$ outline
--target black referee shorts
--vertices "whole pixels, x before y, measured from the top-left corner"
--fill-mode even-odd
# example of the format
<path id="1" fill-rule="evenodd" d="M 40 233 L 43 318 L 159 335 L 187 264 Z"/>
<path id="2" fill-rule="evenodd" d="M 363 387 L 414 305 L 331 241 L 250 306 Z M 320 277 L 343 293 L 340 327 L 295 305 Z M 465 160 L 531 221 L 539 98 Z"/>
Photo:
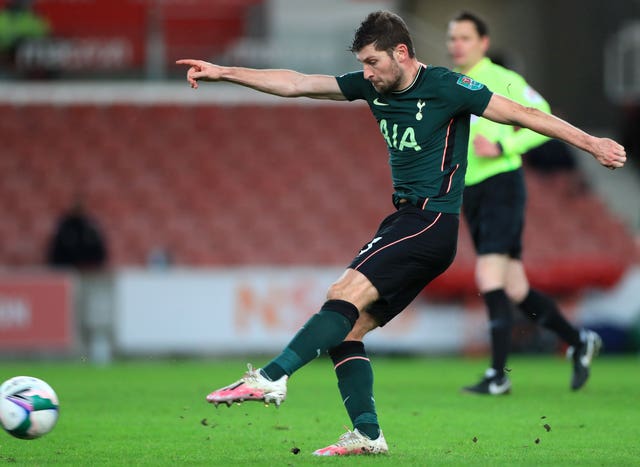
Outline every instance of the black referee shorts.
<path id="1" fill-rule="evenodd" d="M 459 223 L 459 215 L 424 211 L 406 202 L 394 213 L 385 218 L 371 241 L 364 245 L 349 267 L 363 273 L 376 288 L 381 298 L 366 310 L 375 317 L 381 326 L 385 324 L 407 307 L 428 283 L 447 269 L 455 257 Z"/>
<path id="2" fill-rule="evenodd" d="M 506 254 L 515 259 L 520 259 L 522 252 L 522 238 L 525 216 L 526 192 L 523 170 L 521 168 L 516 170 L 495 175 L 479 183 L 465 188 L 462 208 L 476 251 L 479 255 L 496 253 L 501 254 Z"/>

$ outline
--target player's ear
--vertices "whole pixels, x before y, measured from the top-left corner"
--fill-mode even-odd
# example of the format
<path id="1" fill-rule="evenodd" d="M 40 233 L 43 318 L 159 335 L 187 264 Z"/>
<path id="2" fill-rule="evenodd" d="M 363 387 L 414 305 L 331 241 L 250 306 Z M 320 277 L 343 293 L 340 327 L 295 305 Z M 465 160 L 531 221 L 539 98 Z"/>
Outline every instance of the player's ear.
<path id="1" fill-rule="evenodd" d="M 484 35 L 486 36 L 481 37 L 481 41 L 483 52 L 484 53 L 486 54 L 490 46 L 490 39 L 488 35 Z"/>
<path id="2" fill-rule="evenodd" d="M 406 60 L 409 56 L 408 52 L 408 48 L 406 44 L 401 43 L 397 45 L 396 45 L 394 49 L 393 54 L 396 60 L 400 62 Z"/>

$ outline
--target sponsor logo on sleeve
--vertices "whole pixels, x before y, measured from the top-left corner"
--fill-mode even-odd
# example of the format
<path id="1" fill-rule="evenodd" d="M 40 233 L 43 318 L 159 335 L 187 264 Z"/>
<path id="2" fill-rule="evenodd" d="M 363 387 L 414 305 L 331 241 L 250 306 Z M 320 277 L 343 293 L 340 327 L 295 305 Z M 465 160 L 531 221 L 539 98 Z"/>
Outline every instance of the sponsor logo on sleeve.
<path id="1" fill-rule="evenodd" d="M 456 84 L 471 90 L 474 91 L 484 88 L 484 86 L 482 83 L 478 82 L 467 76 L 460 76 L 458 79 Z"/>

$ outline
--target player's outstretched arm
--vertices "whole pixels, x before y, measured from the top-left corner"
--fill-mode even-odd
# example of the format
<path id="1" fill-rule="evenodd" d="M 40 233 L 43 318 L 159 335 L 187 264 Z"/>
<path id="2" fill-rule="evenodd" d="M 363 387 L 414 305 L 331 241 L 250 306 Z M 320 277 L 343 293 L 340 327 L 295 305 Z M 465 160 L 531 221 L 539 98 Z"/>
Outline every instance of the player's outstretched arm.
<path id="1" fill-rule="evenodd" d="M 611 169 L 623 167 L 626 160 L 626 153 L 624 147 L 611 139 L 594 137 L 559 118 L 530 107 L 526 107 L 498 94 L 494 94 L 482 116 L 496 122 L 528 128 L 532 130 L 550 137 L 560 139 L 592 154 L 602 165 Z"/>
<path id="2" fill-rule="evenodd" d="M 320 99 L 345 100 L 334 76 L 325 75 L 309 75 L 290 70 L 265 70 L 237 67 L 229 67 L 221 66 L 200 60 L 188 59 L 176 60 L 176 64 L 189 66 L 187 73 L 187 80 L 193 89 L 198 89 L 198 81 L 225 81 L 242 85 L 259 91 L 284 97 L 307 97 Z"/>

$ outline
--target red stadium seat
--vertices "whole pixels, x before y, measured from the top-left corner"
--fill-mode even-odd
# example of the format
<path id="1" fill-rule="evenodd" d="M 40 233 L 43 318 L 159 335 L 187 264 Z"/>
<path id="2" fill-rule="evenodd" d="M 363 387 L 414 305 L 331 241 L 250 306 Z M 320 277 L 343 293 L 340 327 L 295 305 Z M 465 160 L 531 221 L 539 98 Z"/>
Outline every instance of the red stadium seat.
<path id="1" fill-rule="evenodd" d="M 386 149 L 374 120 L 364 106 L 302 105 L 210 105 L 194 108 L 180 105 L 120 105 L 18 106 L 0 105 L 0 127 L 8 136 L 0 157 L 0 196 L 4 215 L 0 225 L 0 265 L 26 266 L 42 262 L 48 229 L 52 230 L 57 217 L 80 194 L 105 230 L 113 266 L 144 265 L 153 247 L 168 248 L 177 264 L 196 266 L 267 264 L 305 265 L 314 264 L 345 266 L 376 229 L 381 219 L 392 211 Z M 533 284 L 551 291 L 566 292 L 588 286 L 613 284 L 633 258 L 634 240 L 622 224 L 609 213 L 603 203 L 569 175 L 544 176 L 527 172 L 528 202 L 524 260 Z M 473 276 L 475 255 L 465 226 L 462 222 L 457 258 L 453 266 L 427 289 L 427 295 L 446 297 L 476 297 Z"/>

